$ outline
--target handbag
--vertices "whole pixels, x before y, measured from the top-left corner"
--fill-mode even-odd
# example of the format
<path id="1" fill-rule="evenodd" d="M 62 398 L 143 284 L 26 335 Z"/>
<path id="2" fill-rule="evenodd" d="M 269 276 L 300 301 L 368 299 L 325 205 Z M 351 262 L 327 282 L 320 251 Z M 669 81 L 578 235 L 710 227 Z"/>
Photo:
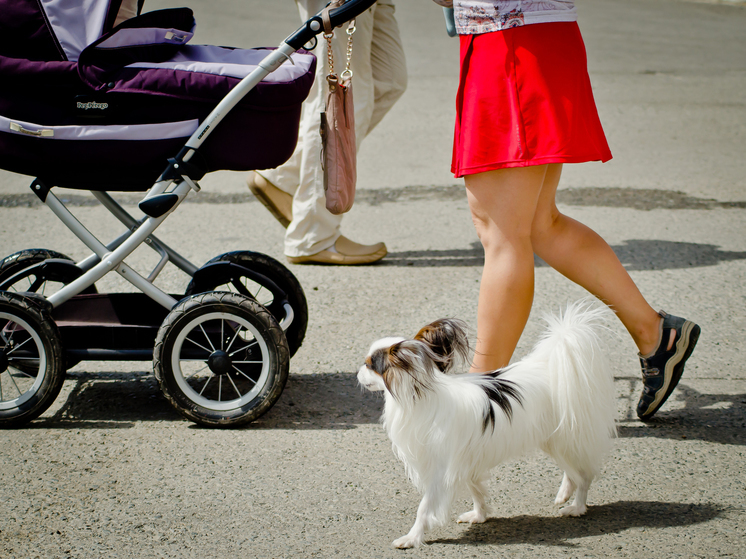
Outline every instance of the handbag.
<path id="1" fill-rule="evenodd" d="M 345 0 L 339 0 L 330 4 L 322 13 L 329 66 L 329 73 L 326 78 L 328 86 L 325 109 L 321 116 L 320 132 L 322 141 L 321 162 L 324 175 L 324 189 L 327 209 L 333 214 L 340 214 L 349 211 L 354 203 L 356 184 L 356 144 L 353 97 L 351 80 L 353 74 L 350 68 L 352 49 L 352 36 L 355 31 L 355 20 L 351 21 L 347 29 L 348 38 L 346 68 L 339 76 L 335 73 L 332 46 L 333 31 L 329 19 L 329 10 L 343 4 Z"/>

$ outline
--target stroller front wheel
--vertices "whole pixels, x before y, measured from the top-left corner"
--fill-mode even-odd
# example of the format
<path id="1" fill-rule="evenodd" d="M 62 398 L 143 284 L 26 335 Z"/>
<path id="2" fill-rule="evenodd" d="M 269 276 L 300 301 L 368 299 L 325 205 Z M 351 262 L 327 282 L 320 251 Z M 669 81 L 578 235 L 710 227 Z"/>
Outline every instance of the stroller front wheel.
<path id="1" fill-rule="evenodd" d="M 159 330 L 154 349 L 154 371 L 164 395 L 181 415 L 199 424 L 212 427 L 233 427 L 253 421 L 268 411 L 281 395 L 288 377 L 289 353 L 285 336 L 277 322 L 265 308 L 243 295 L 225 292 L 208 292 L 185 299 L 172 309 Z"/>
<path id="2" fill-rule="evenodd" d="M 0 292 L 0 427 L 4 428 L 20 426 L 38 417 L 54 402 L 62 387 L 64 380 L 63 358 L 59 332 L 48 311 L 29 299 L 14 293 Z"/>

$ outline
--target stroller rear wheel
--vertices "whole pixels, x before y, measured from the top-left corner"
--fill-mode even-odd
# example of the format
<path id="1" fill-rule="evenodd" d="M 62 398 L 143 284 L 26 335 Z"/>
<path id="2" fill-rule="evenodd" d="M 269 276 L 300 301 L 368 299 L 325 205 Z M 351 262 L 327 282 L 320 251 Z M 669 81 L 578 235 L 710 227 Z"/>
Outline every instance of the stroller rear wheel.
<path id="1" fill-rule="evenodd" d="M 154 370 L 162 392 L 179 413 L 198 424 L 214 427 L 233 427 L 253 421 L 269 410 L 281 395 L 288 377 L 289 353 L 285 336 L 277 322 L 265 308 L 243 295 L 225 292 L 212 292 L 197 295 L 183 300 L 169 313 L 159 330 L 154 349 Z"/>
<path id="2" fill-rule="evenodd" d="M 14 293 L 0 292 L 0 427 L 18 427 L 38 417 L 52 404 L 60 392 L 64 379 L 63 358 L 59 332 L 48 311 L 30 299 Z"/>
<path id="3" fill-rule="evenodd" d="M 265 276 L 273 282 L 285 293 L 294 313 L 293 321 L 285 332 L 291 357 L 295 354 L 302 344 L 306 331 L 308 319 L 308 310 L 306 298 L 301 285 L 295 276 L 282 264 L 268 255 L 250 251 L 236 251 L 219 255 L 207 262 L 203 268 L 218 262 L 230 262 Z M 284 315 L 284 310 L 271 290 L 237 271 L 227 277 L 221 272 L 203 276 L 200 281 L 192 280 L 187 288 L 186 295 L 210 291 L 229 291 L 239 293 L 255 300 L 270 311 L 277 321 L 281 321 Z"/>
<path id="4" fill-rule="evenodd" d="M 26 249 L 5 257 L 0 263 L 0 290 L 15 292 L 31 292 L 46 296 L 53 294 L 61 288 L 79 277 L 83 272 L 76 266 L 71 258 L 61 253 L 47 249 Z M 95 286 L 90 286 L 81 293 L 97 293 Z M 36 266 L 50 260 L 54 261 L 45 266 Z"/>
<path id="5" fill-rule="evenodd" d="M 56 292 L 82 275 L 83 271 L 75 265 L 74 261 L 66 255 L 52 250 L 35 248 L 22 250 L 6 257 L 0 261 L 0 291 L 6 291 L 18 293 L 35 293 L 42 296 L 49 296 Z M 66 357 L 64 361 L 64 370 L 70 369 L 80 361 Z M 80 293 L 87 294 L 97 293 L 96 285 L 91 285 Z M 18 368 L 24 371 L 24 366 L 19 363 Z"/>

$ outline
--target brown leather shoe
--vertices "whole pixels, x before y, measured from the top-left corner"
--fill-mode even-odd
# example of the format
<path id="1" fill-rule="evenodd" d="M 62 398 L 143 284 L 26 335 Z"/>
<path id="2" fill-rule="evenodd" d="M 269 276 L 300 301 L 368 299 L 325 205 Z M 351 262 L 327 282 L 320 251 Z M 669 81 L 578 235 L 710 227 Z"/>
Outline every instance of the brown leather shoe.
<path id="1" fill-rule="evenodd" d="M 318 264 L 341 265 L 360 265 L 373 263 L 378 261 L 387 255 L 387 249 L 384 243 L 380 242 L 373 245 L 363 245 L 352 241 L 341 235 L 335 243 L 334 247 L 337 252 L 329 250 L 324 250 L 311 256 L 287 257 L 288 262 L 295 264 Z"/>
<path id="2" fill-rule="evenodd" d="M 247 183 L 250 190 L 255 196 L 286 229 L 292 220 L 292 203 L 293 199 L 291 195 L 279 189 L 256 172 L 252 172 L 247 179 Z"/>

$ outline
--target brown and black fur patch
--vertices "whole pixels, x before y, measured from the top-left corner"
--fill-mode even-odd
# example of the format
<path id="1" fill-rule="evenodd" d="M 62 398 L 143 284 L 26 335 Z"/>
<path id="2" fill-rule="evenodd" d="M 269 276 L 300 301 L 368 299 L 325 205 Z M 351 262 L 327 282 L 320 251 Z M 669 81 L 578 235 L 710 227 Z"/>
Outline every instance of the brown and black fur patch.
<path id="1" fill-rule="evenodd" d="M 454 358 L 458 355 L 465 359 L 468 353 L 469 346 L 465 331 L 465 324 L 459 320 L 446 318 L 437 320 L 421 329 L 416 335 L 414 339 L 424 342 L 438 358 L 437 365 L 441 372 L 446 372 L 454 363 Z"/>
<path id="2" fill-rule="evenodd" d="M 509 421 L 512 421 L 513 411 L 513 401 L 519 405 L 522 405 L 523 398 L 514 382 L 499 377 L 505 370 L 498 370 L 491 373 L 486 373 L 485 376 L 490 377 L 491 381 L 482 387 L 490 401 L 485 414 L 483 422 L 483 432 L 485 432 L 490 424 L 494 433 L 495 425 L 495 411 L 491 403 L 495 403 L 507 417 Z"/>

